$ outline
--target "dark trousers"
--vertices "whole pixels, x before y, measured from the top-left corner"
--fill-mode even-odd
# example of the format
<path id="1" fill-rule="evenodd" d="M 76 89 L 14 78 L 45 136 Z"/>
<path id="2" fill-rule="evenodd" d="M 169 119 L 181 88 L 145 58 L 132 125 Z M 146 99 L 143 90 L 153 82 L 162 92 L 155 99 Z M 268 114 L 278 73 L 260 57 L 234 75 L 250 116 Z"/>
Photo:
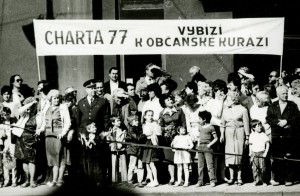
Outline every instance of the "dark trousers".
<path id="1" fill-rule="evenodd" d="M 272 159 L 272 164 L 271 169 L 273 176 L 273 180 L 278 181 L 293 182 L 294 180 L 294 173 L 296 170 L 295 165 L 296 163 L 292 161 L 276 159 L 279 158 L 294 158 L 297 150 L 295 147 L 299 141 L 295 141 L 295 138 L 287 137 L 282 137 L 278 136 L 276 137 L 272 137 L 271 153 Z"/>

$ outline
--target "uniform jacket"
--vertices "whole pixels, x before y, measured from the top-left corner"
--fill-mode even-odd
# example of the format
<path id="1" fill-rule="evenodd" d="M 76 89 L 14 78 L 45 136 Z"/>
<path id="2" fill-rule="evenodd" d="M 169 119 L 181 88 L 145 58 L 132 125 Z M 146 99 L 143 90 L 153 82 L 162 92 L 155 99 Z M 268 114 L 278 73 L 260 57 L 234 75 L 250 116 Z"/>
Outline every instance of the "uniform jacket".
<path id="1" fill-rule="evenodd" d="M 78 133 L 88 134 L 87 133 L 85 126 L 91 122 L 92 122 L 96 123 L 97 131 L 96 135 L 105 130 L 107 131 L 108 129 L 110 114 L 110 107 L 108 102 L 105 98 L 95 97 L 93 101 L 90 106 L 86 96 L 78 102 L 78 107 L 76 113 L 76 117 L 77 127 Z"/>

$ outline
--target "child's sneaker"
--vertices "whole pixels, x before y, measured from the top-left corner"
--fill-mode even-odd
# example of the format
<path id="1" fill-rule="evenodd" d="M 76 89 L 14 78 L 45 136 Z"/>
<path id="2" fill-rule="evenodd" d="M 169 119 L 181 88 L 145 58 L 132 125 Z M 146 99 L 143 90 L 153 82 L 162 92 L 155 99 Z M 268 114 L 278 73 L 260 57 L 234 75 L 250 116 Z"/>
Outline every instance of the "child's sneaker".
<path id="1" fill-rule="evenodd" d="M 210 186 L 213 187 L 217 186 L 216 185 L 215 182 L 210 182 Z"/>
<path id="2" fill-rule="evenodd" d="M 181 182 L 178 181 L 172 186 L 176 187 L 181 186 Z"/>
<path id="3" fill-rule="evenodd" d="M 267 183 L 263 183 L 263 186 L 266 187 L 269 185 Z"/>

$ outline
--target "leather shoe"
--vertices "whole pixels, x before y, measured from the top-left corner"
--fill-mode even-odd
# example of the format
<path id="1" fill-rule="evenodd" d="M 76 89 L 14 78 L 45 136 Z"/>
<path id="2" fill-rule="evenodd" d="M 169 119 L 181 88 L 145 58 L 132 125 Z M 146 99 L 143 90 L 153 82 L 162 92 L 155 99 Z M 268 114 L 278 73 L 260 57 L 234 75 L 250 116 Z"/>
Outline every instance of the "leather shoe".
<path id="1" fill-rule="evenodd" d="M 21 187 L 24 188 L 31 186 L 30 185 L 30 183 L 28 182 L 26 182 L 22 184 Z"/>
<path id="2" fill-rule="evenodd" d="M 285 182 L 285 186 L 292 186 L 294 184 L 291 182 Z"/>

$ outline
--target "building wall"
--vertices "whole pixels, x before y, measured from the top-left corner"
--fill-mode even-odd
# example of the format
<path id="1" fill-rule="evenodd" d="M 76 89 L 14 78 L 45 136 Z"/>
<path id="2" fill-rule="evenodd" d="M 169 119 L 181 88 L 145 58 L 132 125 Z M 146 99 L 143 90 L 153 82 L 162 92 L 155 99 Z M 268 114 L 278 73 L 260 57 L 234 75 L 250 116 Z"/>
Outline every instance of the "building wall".
<path id="1" fill-rule="evenodd" d="M 20 0 L 8 1 L 0 0 L 0 11 L 0 66 L 2 70 L 0 73 L 0 87 L 8 83 L 11 75 L 18 73 L 22 75 L 24 82 L 35 88 L 38 80 L 37 60 L 34 47 L 29 42 L 23 33 L 22 26 L 30 23 L 41 14 L 46 15 L 46 0 L 30 0 L 22 1 Z M 228 73 L 233 71 L 233 55 L 162 55 L 162 65 L 172 74 L 174 79 L 178 82 L 178 88 L 182 88 L 189 79 L 188 69 L 195 64 L 201 67 L 201 72 L 210 80 L 214 80 L 217 78 L 221 78 L 225 80 Z M 95 76 L 94 70 L 94 66 L 103 66 L 103 75 L 104 81 L 108 81 L 108 71 L 110 67 L 120 65 L 118 56 L 112 55 L 103 56 L 103 64 L 95 65 L 93 56 L 56 56 L 59 89 L 63 92 L 67 86 L 73 86 L 79 89 L 79 97 L 85 94 L 82 85 L 84 81 Z M 164 0 L 164 19 L 193 19 L 232 18 L 232 12 L 217 12 L 205 13 L 201 1 L 197 0 Z M 53 10 L 55 19 L 93 19 L 93 0 L 53 0 Z M 112 0 L 102 0 L 102 20 L 114 20 L 116 17 L 116 1 Z M 45 58 L 39 56 L 41 79 L 46 79 Z"/>
<path id="2" fill-rule="evenodd" d="M 209 80 L 213 81 L 216 79 L 222 79 L 226 81 L 228 73 L 233 72 L 233 55 L 219 55 L 166 55 L 166 69 L 172 73 L 172 77 L 178 84 L 178 89 L 183 88 L 187 81 L 191 81 L 191 77 L 189 73 L 189 68 L 195 65 L 201 67 L 201 73 Z M 215 12 L 205 13 L 203 6 L 201 1 L 197 0 L 165 0 L 164 8 L 165 14 L 165 19 L 175 19 L 179 20 L 184 19 L 219 19 L 232 18 L 232 12 Z"/>
<path id="3" fill-rule="evenodd" d="M 35 48 L 30 44 L 22 30 L 22 26 L 31 23 L 33 18 L 37 18 L 41 14 L 45 14 L 46 8 L 45 1 L 37 0 L 19 0 L 7 1 L 1 0 L 0 3 L 0 69 L 1 67 L 0 76 L 0 87 L 2 88 L 3 85 L 9 85 L 10 76 L 16 74 L 20 74 L 23 78 L 25 83 L 32 87 L 36 87 L 38 79 L 37 59 L 36 57 Z M 40 59 L 41 78 L 45 78 L 45 68 L 43 59 Z"/>

